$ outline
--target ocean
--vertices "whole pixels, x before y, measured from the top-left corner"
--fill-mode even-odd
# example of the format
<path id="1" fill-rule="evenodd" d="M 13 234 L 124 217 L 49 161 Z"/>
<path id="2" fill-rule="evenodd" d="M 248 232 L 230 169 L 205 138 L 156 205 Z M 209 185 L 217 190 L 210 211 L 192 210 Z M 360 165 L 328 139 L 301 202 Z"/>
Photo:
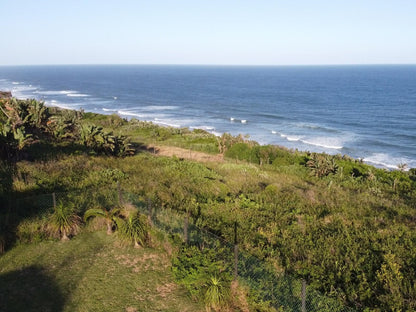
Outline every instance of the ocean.
<path id="1" fill-rule="evenodd" d="M 106 114 L 116 113 L 125 118 L 135 118 L 173 127 L 201 128 L 218 135 L 226 132 L 246 135 L 262 144 L 274 144 L 304 151 L 348 155 L 379 167 L 394 169 L 399 164 L 406 164 L 410 167 L 416 168 L 416 65 L 326 66 L 187 66 L 165 65 L 70 65 L 64 66 L 0 66 L 0 90 L 11 91 L 17 98 L 33 98 L 44 101 L 47 105 Z"/>

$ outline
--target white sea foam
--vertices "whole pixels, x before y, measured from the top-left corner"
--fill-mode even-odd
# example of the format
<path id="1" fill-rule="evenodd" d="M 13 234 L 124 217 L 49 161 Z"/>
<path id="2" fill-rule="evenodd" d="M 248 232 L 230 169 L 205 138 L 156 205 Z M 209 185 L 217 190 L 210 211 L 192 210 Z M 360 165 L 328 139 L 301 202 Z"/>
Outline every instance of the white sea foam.
<path id="1" fill-rule="evenodd" d="M 73 94 L 77 93 L 77 91 L 69 90 L 62 90 L 57 92 L 60 94 Z"/>
<path id="2" fill-rule="evenodd" d="M 12 84 L 15 85 L 19 85 L 20 83 L 21 82 L 17 82 L 13 81 Z"/>
<path id="3" fill-rule="evenodd" d="M 124 109 L 122 110 L 116 110 L 106 109 L 106 111 L 113 111 L 118 113 L 119 115 L 124 116 L 128 116 L 138 118 L 144 120 L 150 121 L 154 121 L 156 117 L 156 119 L 159 119 L 164 118 L 168 115 L 166 115 L 162 113 L 157 114 L 153 113 L 146 113 L 138 112 L 135 110 Z"/>
<path id="4" fill-rule="evenodd" d="M 385 167 L 391 169 L 398 169 L 398 165 L 401 164 L 408 164 L 409 168 L 406 169 L 408 170 L 411 166 L 412 168 L 411 162 L 410 160 L 406 158 L 394 157 L 384 153 L 375 153 L 370 156 L 364 158 L 363 161 L 377 166 Z"/>
<path id="5" fill-rule="evenodd" d="M 292 136 L 280 133 L 280 135 L 281 137 L 286 139 L 287 140 L 292 142 L 296 142 L 301 140 L 301 137 L 297 136 Z"/>
<path id="6" fill-rule="evenodd" d="M 33 93 L 44 95 L 64 95 L 73 94 L 77 94 L 77 91 L 69 90 L 38 90 Z"/>
<path id="7" fill-rule="evenodd" d="M 340 140 L 336 138 L 321 137 L 317 137 L 317 138 L 306 139 L 299 140 L 302 142 L 306 144 L 321 147 L 328 149 L 342 149 L 343 147 Z"/>
<path id="8" fill-rule="evenodd" d="M 11 89 L 12 94 L 15 98 L 22 99 L 33 98 L 33 92 L 38 88 L 36 87 L 35 87 L 23 84 L 17 83 L 19 84 L 14 84 Z"/>
<path id="9" fill-rule="evenodd" d="M 241 123 L 245 124 L 246 122 L 247 124 L 247 120 L 241 120 Z"/>
<path id="10" fill-rule="evenodd" d="M 342 149 L 343 147 L 342 140 L 338 138 L 325 137 L 321 137 L 307 138 L 304 136 L 295 135 L 291 135 L 280 133 L 274 131 L 274 134 L 279 134 L 280 136 L 288 141 L 293 142 L 300 142 L 304 144 L 322 148 L 327 149 Z"/>
<path id="11" fill-rule="evenodd" d="M 215 130 L 215 127 L 210 126 L 206 126 L 203 125 L 199 126 L 191 126 L 190 129 L 200 129 L 208 131 L 212 132 L 211 131 Z"/>
<path id="12" fill-rule="evenodd" d="M 65 95 L 69 97 L 89 97 L 90 95 L 77 92 L 79 91 L 71 90 L 38 90 L 33 93 L 44 95 Z"/>
<path id="13" fill-rule="evenodd" d="M 102 108 L 103 111 L 113 112 L 117 112 L 119 110 L 115 109 Z"/>
<path id="14" fill-rule="evenodd" d="M 154 118 L 154 122 L 160 125 L 163 125 L 176 128 L 180 128 L 182 126 L 179 124 L 173 122 L 175 121 L 169 120 L 163 120 L 159 118 Z"/>
<path id="15" fill-rule="evenodd" d="M 67 93 L 66 95 L 69 97 L 89 97 L 89 96 L 88 94 L 76 93 Z"/>
<path id="16" fill-rule="evenodd" d="M 230 121 L 234 121 L 236 119 L 234 117 L 230 117 Z"/>
<path id="17" fill-rule="evenodd" d="M 55 100 L 50 100 L 52 101 L 45 101 L 45 104 L 49 106 L 60 107 L 58 108 L 69 109 L 75 109 L 77 105 L 67 105 L 62 103 Z"/>
<path id="18" fill-rule="evenodd" d="M 140 107 L 137 109 L 149 110 L 153 111 L 158 110 L 175 110 L 179 108 L 178 106 L 173 106 L 167 105 L 163 106 L 152 105 L 148 106 Z"/>
<path id="19" fill-rule="evenodd" d="M 116 112 L 120 115 L 123 116 L 129 116 L 134 117 L 143 118 L 145 117 L 141 114 L 136 113 L 128 111 L 117 110 Z M 109 111 L 111 111 L 110 109 Z"/>

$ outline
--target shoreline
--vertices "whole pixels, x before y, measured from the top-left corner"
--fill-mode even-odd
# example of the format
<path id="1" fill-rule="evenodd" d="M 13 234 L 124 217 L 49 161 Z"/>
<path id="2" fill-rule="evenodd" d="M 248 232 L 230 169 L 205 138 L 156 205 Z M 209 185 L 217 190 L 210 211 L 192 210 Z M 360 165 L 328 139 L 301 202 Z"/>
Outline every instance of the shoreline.
<path id="1" fill-rule="evenodd" d="M 183 127 L 154 122 L 154 120 L 147 120 L 139 119 L 133 116 L 128 117 L 118 113 L 118 110 L 103 110 L 103 112 L 87 111 L 82 108 L 77 109 L 50 104 L 49 105 L 46 101 L 38 100 L 44 103 L 45 106 L 61 110 L 66 110 L 81 111 L 94 114 L 106 116 L 116 115 L 121 118 L 127 121 L 135 120 L 152 124 L 162 128 L 187 129 L 191 131 L 196 130 L 202 130 L 219 139 L 224 133 L 215 133 L 206 129 L 194 127 Z M 390 171 L 400 170 L 407 171 L 414 168 L 406 165 L 406 169 L 401 169 L 399 164 L 396 166 L 368 161 L 364 159 L 351 157 L 347 154 L 343 154 L 339 153 L 331 154 L 324 152 L 318 152 L 318 154 L 323 154 L 335 156 L 348 157 L 358 162 L 362 162 L 375 168 Z M 262 144 L 254 140 L 247 139 L 261 146 L 273 146 L 291 151 L 292 152 L 310 153 L 311 152 L 287 147 L 283 145 L 275 144 Z M 185 155 L 179 157 L 191 159 L 193 158 L 188 156 L 190 150 L 171 146 L 177 149 L 176 153 L 180 155 Z M 0 95 L 4 95 L 14 97 L 11 91 L 0 91 Z M 169 151 L 164 151 L 161 155 L 171 156 L 176 155 L 175 152 Z M 219 153 L 214 158 L 219 161 L 223 161 L 223 159 L 218 158 Z M 196 157 L 200 159 L 209 158 L 203 156 Z M 196 151 L 192 151 L 192 153 L 203 153 Z M 20 99 L 28 99 L 26 98 L 17 98 Z M 242 136 L 244 135 L 240 134 L 238 135 Z M 156 145 L 152 147 L 157 147 Z M 184 152 L 186 150 L 189 152 Z"/>
<path id="2" fill-rule="evenodd" d="M 69 110 L 82 111 L 99 115 L 106 115 L 104 116 L 116 115 L 119 117 L 128 121 L 135 119 L 139 121 L 144 122 L 150 123 L 160 127 L 166 128 L 170 128 L 179 129 L 183 128 L 191 130 L 201 130 L 211 134 L 218 138 L 227 133 L 220 133 L 201 128 L 195 127 L 182 127 L 178 125 L 172 125 L 161 123 L 156 122 L 158 121 L 150 120 L 138 119 L 137 117 L 131 116 L 128 119 L 128 115 L 119 114 L 117 110 L 109 111 L 111 110 L 103 110 L 103 112 L 89 111 L 84 110 L 83 108 L 77 109 L 62 107 L 58 105 L 47 105 L 45 101 L 45 106 L 52 107 Z M 325 154 L 335 156 L 345 156 L 350 158 L 356 161 L 361 162 L 374 167 L 378 169 L 383 169 L 388 171 L 403 170 L 400 167 L 401 163 L 395 165 L 391 165 L 380 162 L 375 162 L 369 161 L 364 158 L 359 158 L 353 157 L 347 154 L 338 153 L 316 152 L 316 153 L 321 154 Z M 255 140 L 251 140 L 249 136 L 248 140 L 254 142 L 259 145 L 264 146 L 274 146 L 288 150 L 293 152 L 297 151 L 303 153 L 315 153 L 310 151 L 306 150 L 301 150 L 297 148 L 291 148 L 283 145 L 277 144 L 265 143 L 267 144 L 260 143 Z M 405 163 L 406 167 L 403 171 L 408 171 L 414 167 L 408 166 Z M 240 136 L 238 135 L 245 136 L 241 133 L 233 136 Z"/>

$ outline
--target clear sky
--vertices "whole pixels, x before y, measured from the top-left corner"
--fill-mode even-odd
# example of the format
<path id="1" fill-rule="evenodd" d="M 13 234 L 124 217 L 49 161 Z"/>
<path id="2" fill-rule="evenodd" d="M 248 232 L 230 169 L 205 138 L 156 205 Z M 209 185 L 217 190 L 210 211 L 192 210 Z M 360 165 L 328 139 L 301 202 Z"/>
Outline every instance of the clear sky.
<path id="1" fill-rule="evenodd" d="M 49 64 L 219 64 L 242 65 L 342 64 L 416 64 L 416 0 L 207 0 L 56 0 L 0 0 L 0 65 Z"/>

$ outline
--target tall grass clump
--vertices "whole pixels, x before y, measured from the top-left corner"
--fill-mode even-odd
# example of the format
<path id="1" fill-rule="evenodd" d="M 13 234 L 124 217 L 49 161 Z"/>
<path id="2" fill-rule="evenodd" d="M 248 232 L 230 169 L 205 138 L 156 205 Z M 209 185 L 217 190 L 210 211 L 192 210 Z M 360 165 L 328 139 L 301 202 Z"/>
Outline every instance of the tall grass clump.
<path id="1" fill-rule="evenodd" d="M 228 286 L 229 285 L 225 285 L 223 280 L 219 277 L 215 276 L 211 276 L 208 281 L 206 290 L 205 295 L 205 305 L 208 312 L 212 310 L 217 311 L 221 311 L 221 309 L 227 306 L 230 295 L 230 290 Z"/>
<path id="2" fill-rule="evenodd" d="M 116 219 L 117 229 L 117 233 L 121 240 L 127 244 L 133 243 L 135 247 L 143 247 L 147 246 L 150 241 L 150 237 L 149 233 L 150 227 L 146 216 L 142 214 L 141 215 L 138 211 L 134 211 L 127 216 L 126 219 L 118 218 Z"/>
<path id="3" fill-rule="evenodd" d="M 69 204 L 65 205 L 63 202 L 59 202 L 54 209 L 53 213 L 50 217 L 49 223 L 49 227 L 52 235 L 56 235 L 63 241 L 69 240 L 69 236 L 75 235 L 79 232 L 81 223 L 81 218 L 76 214 L 73 206 Z"/>

